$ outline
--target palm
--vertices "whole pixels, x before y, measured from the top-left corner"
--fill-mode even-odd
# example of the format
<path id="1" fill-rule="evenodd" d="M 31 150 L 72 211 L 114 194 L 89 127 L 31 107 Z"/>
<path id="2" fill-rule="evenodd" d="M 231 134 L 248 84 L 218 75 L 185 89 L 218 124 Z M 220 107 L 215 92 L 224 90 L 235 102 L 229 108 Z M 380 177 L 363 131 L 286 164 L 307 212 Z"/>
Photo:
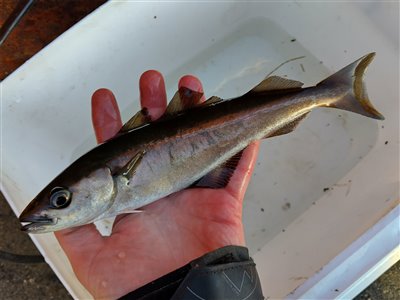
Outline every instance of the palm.
<path id="1" fill-rule="evenodd" d="M 111 236 L 102 238 L 92 224 L 75 229 L 58 232 L 56 235 L 70 260 L 78 279 L 97 298 L 112 298 L 119 297 L 157 278 L 182 266 L 192 260 L 214 249 L 227 245 L 244 245 L 244 240 L 242 222 L 242 201 L 244 194 L 255 159 L 258 147 L 255 143 L 245 151 L 236 171 L 229 184 L 226 188 L 217 190 L 196 188 L 182 191 L 169 196 L 145 207 L 142 213 L 126 215 L 116 219 Z"/>

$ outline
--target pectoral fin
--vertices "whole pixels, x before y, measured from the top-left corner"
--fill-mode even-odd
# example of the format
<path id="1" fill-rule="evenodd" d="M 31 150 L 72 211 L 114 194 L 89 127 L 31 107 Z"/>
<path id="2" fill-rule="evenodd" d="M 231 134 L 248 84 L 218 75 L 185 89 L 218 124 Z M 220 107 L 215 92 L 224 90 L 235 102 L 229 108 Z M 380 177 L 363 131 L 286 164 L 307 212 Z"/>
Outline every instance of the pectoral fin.
<path id="1" fill-rule="evenodd" d="M 135 154 L 133 158 L 123 167 L 122 167 L 118 173 L 119 176 L 121 176 L 125 177 L 128 181 L 128 183 L 130 179 L 134 174 L 137 168 L 146 152 L 147 151 L 143 150 Z"/>
<path id="2" fill-rule="evenodd" d="M 230 180 L 241 158 L 243 151 L 243 149 L 224 163 L 200 179 L 191 186 L 194 187 L 200 187 L 217 189 L 226 187 Z"/>
<path id="3" fill-rule="evenodd" d="M 118 213 L 118 214 L 122 214 L 135 213 L 141 213 L 144 211 L 142 210 L 131 209 L 127 208 L 129 209 L 125 209 Z"/>

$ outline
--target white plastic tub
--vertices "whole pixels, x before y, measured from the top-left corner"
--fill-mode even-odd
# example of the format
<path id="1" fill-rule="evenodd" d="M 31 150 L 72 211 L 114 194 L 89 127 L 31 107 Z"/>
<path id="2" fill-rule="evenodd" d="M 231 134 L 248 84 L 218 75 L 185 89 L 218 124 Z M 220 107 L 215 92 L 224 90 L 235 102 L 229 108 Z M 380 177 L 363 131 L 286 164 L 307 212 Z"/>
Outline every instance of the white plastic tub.
<path id="1" fill-rule="evenodd" d="M 2 133 L 1 146 L 2 156 L 1 189 L 18 216 L 33 197 L 55 176 L 75 159 L 95 145 L 90 118 L 90 96 L 97 88 L 106 87 L 115 91 L 124 119 L 128 119 L 139 107 L 137 86 L 140 74 L 147 69 L 158 69 L 165 75 L 169 97 L 174 94 L 179 76 L 190 73 L 202 79 L 207 96 L 234 97 L 247 91 L 278 65 L 288 59 L 304 55 L 304 59 L 286 65 L 276 73 L 312 85 L 369 52 L 376 51 L 378 55 L 368 71 L 366 81 L 371 101 L 386 118 L 384 122 L 377 122 L 354 114 L 332 109 L 316 109 L 293 134 L 264 141 L 255 173 L 245 200 L 244 217 L 247 243 L 258 266 L 265 296 L 273 298 L 314 297 L 328 298 L 354 295 L 395 260 L 399 235 L 398 226 L 398 210 L 388 214 L 398 203 L 399 130 L 398 15 L 389 13 L 398 10 L 398 3 L 372 3 L 362 4 L 286 2 L 280 3 L 242 2 L 154 3 L 115 1 L 107 3 L 57 39 L 2 82 Z M 52 234 L 31 236 L 35 243 L 72 295 L 79 299 L 91 297 L 76 279 L 66 258 Z M 377 232 L 387 232 L 381 237 L 385 243 L 384 251 L 374 251 L 373 238 Z M 351 255 L 352 268 L 340 276 L 334 276 Z M 369 247 L 371 255 L 358 255 L 364 247 Z M 385 256 L 385 265 L 369 273 Z M 368 280 L 360 280 L 365 271 L 369 274 Z M 374 20 L 386 20 L 383 25 Z"/>

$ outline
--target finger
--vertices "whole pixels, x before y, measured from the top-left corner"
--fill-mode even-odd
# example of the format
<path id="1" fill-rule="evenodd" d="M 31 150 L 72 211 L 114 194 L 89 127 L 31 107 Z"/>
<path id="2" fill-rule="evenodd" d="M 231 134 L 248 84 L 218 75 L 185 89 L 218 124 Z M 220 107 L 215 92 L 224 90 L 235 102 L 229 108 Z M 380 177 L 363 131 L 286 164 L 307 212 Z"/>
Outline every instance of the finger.
<path id="1" fill-rule="evenodd" d="M 72 262 L 77 263 L 77 262 L 82 263 L 88 258 L 93 256 L 103 245 L 104 239 L 101 235 L 96 228 L 94 224 L 90 224 L 68 229 L 61 230 L 54 233 L 65 253 Z"/>
<path id="2" fill-rule="evenodd" d="M 248 146 L 244 151 L 241 159 L 235 171 L 226 188 L 229 193 L 240 201 L 243 201 L 244 196 L 252 175 L 256 162 L 259 149 L 260 141 L 255 141 Z"/>
<path id="3" fill-rule="evenodd" d="M 62 230 L 54 233 L 64 251 L 70 260 L 74 262 L 84 263 L 85 259 L 84 258 L 90 257 L 102 246 L 103 238 L 92 223 L 90 224 L 74 228 Z M 120 114 L 115 98 L 111 91 L 104 89 L 99 89 L 93 94 L 91 103 L 92 107 L 92 121 L 96 137 L 98 143 L 102 143 L 112 137 L 118 132 L 122 125 Z"/>
<path id="4" fill-rule="evenodd" d="M 202 84 L 198 78 L 192 75 L 184 75 L 180 80 L 178 84 L 178 88 L 185 87 L 194 91 L 201 93 L 203 93 L 203 95 L 200 100 L 200 102 L 204 102 L 206 98 L 205 97 L 203 88 Z"/>
<path id="5" fill-rule="evenodd" d="M 155 70 L 148 70 L 142 74 L 139 81 L 140 97 L 141 107 L 146 108 L 151 118 L 155 120 L 162 116 L 165 111 L 167 104 L 167 97 L 165 87 L 165 83 L 163 77 L 161 73 Z M 118 225 L 121 219 L 129 215 L 130 214 L 123 214 L 117 216 L 113 224 L 113 228 Z"/>
<path id="6" fill-rule="evenodd" d="M 142 108 L 147 108 L 149 114 L 153 120 L 157 119 L 162 116 L 165 111 L 167 104 L 167 98 L 163 76 L 160 72 L 153 70 L 145 71 L 140 78 L 139 82 L 140 96 L 140 100 Z"/>
<path id="7" fill-rule="evenodd" d="M 122 126 L 122 123 L 117 103 L 115 97 L 111 91 L 107 89 L 98 89 L 92 96 L 92 122 L 94 129 L 96 137 L 98 143 L 102 143 L 111 138 L 119 131 Z"/>
<path id="8" fill-rule="evenodd" d="M 158 71 L 150 70 L 144 73 L 143 73 L 140 79 L 141 105 L 149 110 L 149 112 L 153 119 L 156 119 L 161 116 L 164 112 L 166 108 L 167 102 L 165 88 L 165 84 L 162 75 Z M 194 76 L 190 75 L 184 75 L 180 80 L 178 84 L 178 88 L 185 87 L 200 93 L 204 93 L 202 84 L 198 78 Z M 115 227 L 119 224 L 121 220 L 130 215 L 131 214 L 122 214 L 117 216 L 113 224 L 113 232 Z M 200 100 L 202 103 L 205 99 L 204 94 Z"/>

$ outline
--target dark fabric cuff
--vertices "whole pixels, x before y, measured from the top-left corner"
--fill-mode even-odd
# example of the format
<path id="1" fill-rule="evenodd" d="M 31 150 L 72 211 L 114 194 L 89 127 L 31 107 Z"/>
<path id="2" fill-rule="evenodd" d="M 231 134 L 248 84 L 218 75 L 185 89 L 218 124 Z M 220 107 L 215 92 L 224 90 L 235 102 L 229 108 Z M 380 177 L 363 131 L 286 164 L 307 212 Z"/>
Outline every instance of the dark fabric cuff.
<path id="1" fill-rule="evenodd" d="M 121 300 L 134 299 L 148 300 L 159 299 L 191 299 L 195 300 L 204 299 L 245 299 L 249 300 L 264 299 L 254 261 L 250 258 L 246 247 L 236 246 L 227 246 L 208 253 L 180 268 L 120 298 Z"/>

